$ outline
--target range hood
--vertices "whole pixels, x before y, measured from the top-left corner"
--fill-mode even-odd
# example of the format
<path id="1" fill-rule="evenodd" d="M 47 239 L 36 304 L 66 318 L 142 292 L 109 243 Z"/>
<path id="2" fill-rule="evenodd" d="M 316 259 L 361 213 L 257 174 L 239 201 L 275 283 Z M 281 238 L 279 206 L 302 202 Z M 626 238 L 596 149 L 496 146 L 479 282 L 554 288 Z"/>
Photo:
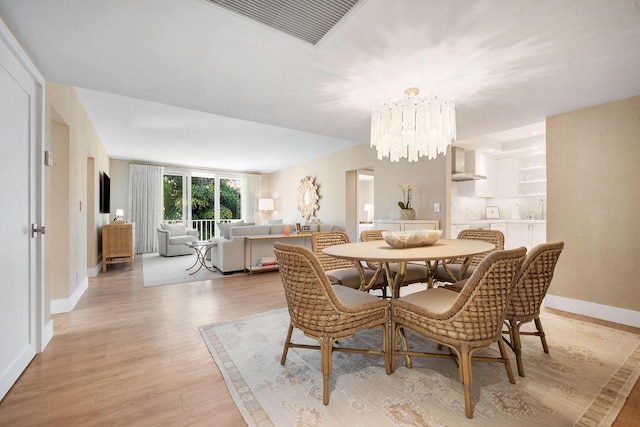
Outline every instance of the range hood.
<path id="1" fill-rule="evenodd" d="M 488 178 L 485 176 L 475 174 L 475 152 L 466 152 L 462 147 L 451 147 L 452 171 L 452 181 L 466 181 L 486 179 Z"/>

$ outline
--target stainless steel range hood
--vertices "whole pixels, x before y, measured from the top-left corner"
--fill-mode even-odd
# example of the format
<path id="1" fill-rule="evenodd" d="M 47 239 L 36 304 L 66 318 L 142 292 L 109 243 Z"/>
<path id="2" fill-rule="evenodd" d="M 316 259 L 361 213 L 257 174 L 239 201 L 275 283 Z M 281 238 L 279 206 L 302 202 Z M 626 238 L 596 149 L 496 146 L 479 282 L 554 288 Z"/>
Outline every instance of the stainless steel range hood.
<path id="1" fill-rule="evenodd" d="M 465 181 L 485 179 L 488 177 L 475 174 L 475 170 L 470 170 L 475 168 L 475 162 L 472 158 L 467 161 L 467 155 L 474 155 L 473 152 L 466 153 L 464 149 L 460 147 L 451 147 L 452 171 L 452 181 Z"/>

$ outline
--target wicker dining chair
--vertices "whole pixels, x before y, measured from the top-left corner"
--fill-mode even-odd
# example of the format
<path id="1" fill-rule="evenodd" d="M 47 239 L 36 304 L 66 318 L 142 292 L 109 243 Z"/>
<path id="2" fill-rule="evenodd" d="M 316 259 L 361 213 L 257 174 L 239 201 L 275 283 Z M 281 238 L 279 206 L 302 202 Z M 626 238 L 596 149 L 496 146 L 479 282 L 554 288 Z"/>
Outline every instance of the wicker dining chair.
<path id="1" fill-rule="evenodd" d="M 332 351 L 354 352 L 384 356 L 386 373 L 391 374 L 389 355 L 388 336 L 389 302 L 367 293 L 342 286 L 332 286 L 317 258 L 310 250 L 302 246 L 288 245 L 276 242 L 274 247 L 291 319 L 280 363 L 284 366 L 289 348 L 319 349 L 321 353 L 321 367 L 323 375 L 323 402 L 326 406 L 329 402 L 329 381 L 332 368 Z M 333 347 L 338 340 L 345 340 L 361 330 L 382 327 L 382 351 L 366 349 Z M 318 341 L 319 346 L 291 343 L 293 328 L 299 328 L 305 335 Z"/>
<path id="2" fill-rule="evenodd" d="M 494 244 L 495 248 L 491 250 L 478 254 L 473 255 L 470 263 L 466 269 L 464 267 L 465 258 L 456 258 L 448 260 L 443 260 L 441 264 L 436 269 L 434 273 L 434 280 L 441 282 L 456 282 L 470 277 L 474 270 L 486 256 L 496 251 L 504 249 L 504 234 L 498 230 L 470 229 L 466 229 L 459 232 L 457 239 L 479 240 Z"/>
<path id="3" fill-rule="evenodd" d="M 539 336 L 544 352 L 549 353 L 548 347 L 540 318 L 540 308 L 543 300 L 551 283 L 556 265 L 564 246 L 564 242 L 558 242 L 541 244 L 533 248 L 528 254 L 523 264 L 515 285 L 511 300 L 507 307 L 505 321 L 508 330 L 502 332 L 509 335 L 510 341 L 504 340 L 515 353 L 519 375 L 524 377 L 524 372 L 520 339 L 522 335 Z M 525 332 L 520 330 L 521 326 L 533 320 L 537 331 Z"/>
<path id="4" fill-rule="evenodd" d="M 471 398 L 472 380 L 472 361 L 482 361 L 499 362 L 504 364 L 510 383 L 515 382 L 505 344 L 501 338 L 506 308 L 514 286 L 516 276 L 526 255 L 526 249 L 522 247 L 517 249 L 497 251 L 486 257 L 475 270 L 460 293 L 452 292 L 443 288 L 432 288 L 397 299 L 391 299 L 392 332 L 391 371 L 395 370 L 396 355 L 453 358 L 457 361 L 460 379 L 464 388 L 465 413 L 468 418 L 473 418 L 473 407 Z M 405 329 L 410 329 L 450 348 L 450 353 L 428 353 L 411 351 L 404 346 L 402 350 L 398 350 L 398 335 Z M 499 346 L 501 357 L 486 357 L 472 356 L 477 351 L 497 342 Z"/>
<path id="5" fill-rule="evenodd" d="M 428 282 L 429 272 L 427 266 L 409 262 L 406 266 L 406 273 L 402 285 L 407 285 L 413 283 Z M 361 233 L 361 241 L 366 242 L 366 241 L 383 240 L 382 231 L 386 230 L 363 230 Z M 389 266 L 392 275 L 396 274 L 398 270 L 398 263 L 390 263 Z M 377 269 L 377 263 L 368 261 L 366 263 L 368 268 L 373 270 Z"/>
<path id="6" fill-rule="evenodd" d="M 356 261 L 339 258 L 327 255 L 323 251 L 324 248 L 336 245 L 351 243 L 347 233 L 343 231 L 314 232 L 311 237 L 312 250 L 329 279 L 331 283 L 361 290 L 367 290 L 368 285 L 375 275 L 375 271 L 368 269 L 364 269 L 364 282 L 356 265 Z M 371 289 L 383 289 L 387 286 L 384 274 L 379 274 L 374 285 Z"/>

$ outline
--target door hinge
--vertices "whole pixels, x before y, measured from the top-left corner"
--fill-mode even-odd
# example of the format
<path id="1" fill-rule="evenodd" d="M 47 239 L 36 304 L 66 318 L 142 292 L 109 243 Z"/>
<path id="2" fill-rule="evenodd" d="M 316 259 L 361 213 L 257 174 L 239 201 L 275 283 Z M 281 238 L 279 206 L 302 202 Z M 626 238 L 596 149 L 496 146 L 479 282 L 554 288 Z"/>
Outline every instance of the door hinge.
<path id="1" fill-rule="evenodd" d="M 36 235 L 37 233 L 45 235 L 45 226 L 38 227 L 37 224 L 31 224 L 31 233 L 32 237 L 36 237 Z"/>

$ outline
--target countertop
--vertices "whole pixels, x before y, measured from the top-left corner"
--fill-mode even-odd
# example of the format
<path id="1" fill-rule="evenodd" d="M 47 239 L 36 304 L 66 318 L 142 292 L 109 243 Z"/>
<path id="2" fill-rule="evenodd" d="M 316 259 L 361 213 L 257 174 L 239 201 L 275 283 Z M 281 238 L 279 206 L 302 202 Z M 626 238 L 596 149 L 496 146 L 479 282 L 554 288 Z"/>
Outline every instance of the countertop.
<path id="1" fill-rule="evenodd" d="M 450 224 L 457 225 L 484 225 L 500 223 L 538 223 L 542 224 L 546 223 L 546 220 L 535 220 L 523 219 L 519 220 L 505 219 L 487 219 L 483 220 L 452 220 Z"/>

